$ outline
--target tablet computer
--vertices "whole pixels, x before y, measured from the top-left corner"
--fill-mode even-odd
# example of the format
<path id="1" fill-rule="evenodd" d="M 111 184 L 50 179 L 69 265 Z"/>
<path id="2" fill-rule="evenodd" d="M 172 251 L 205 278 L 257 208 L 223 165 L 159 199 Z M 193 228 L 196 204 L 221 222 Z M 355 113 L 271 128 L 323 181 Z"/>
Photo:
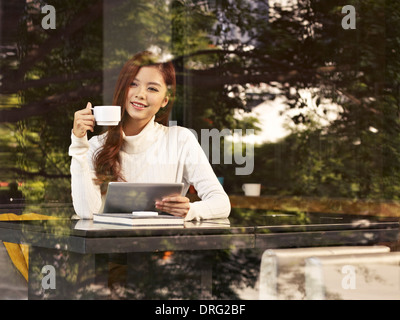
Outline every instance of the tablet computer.
<path id="1" fill-rule="evenodd" d="M 106 195 L 103 213 L 131 213 L 135 211 L 157 211 L 155 207 L 155 202 L 167 196 L 178 195 L 182 195 L 184 184 L 182 183 L 139 183 L 117 182 L 109 182 L 108 189 Z"/>

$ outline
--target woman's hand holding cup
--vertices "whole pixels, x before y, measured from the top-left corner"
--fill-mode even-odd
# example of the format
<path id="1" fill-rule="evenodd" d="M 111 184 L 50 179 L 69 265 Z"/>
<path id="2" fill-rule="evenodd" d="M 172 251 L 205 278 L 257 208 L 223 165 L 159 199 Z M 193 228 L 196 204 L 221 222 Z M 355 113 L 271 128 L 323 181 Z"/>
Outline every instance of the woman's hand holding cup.
<path id="1" fill-rule="evenodd" d="M 92 106 L 90 102 L 88 102 L 86 108 L 76 111 L 74 115 L 73 133 L 76 137 L 81 138 L 85 136 L 88 130 L 92 132 L 94 131 L 95 118 L 93 114 L 92 113 Z"/>

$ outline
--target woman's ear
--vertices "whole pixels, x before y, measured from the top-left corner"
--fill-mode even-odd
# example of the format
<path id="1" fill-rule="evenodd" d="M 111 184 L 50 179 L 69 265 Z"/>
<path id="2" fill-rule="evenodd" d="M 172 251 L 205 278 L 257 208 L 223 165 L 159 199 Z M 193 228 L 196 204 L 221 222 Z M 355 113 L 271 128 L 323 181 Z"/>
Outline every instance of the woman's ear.
<path id="1" fill-rule="evenodd" d="M 164 108 L 168 103 L 169 101 L 169 97 L 170 96 L 166 95 L 162 103 L 161 107 Z"/>

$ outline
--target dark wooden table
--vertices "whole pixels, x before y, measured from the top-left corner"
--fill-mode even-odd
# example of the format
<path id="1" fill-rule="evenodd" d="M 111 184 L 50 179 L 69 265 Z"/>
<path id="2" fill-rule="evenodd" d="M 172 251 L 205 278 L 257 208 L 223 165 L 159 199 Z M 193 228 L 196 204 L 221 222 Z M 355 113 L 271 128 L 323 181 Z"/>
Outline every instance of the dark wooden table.
<path id="1" fill-rule="evenodd" d="M 29 299 L 226 299 L 256 299 L 256 286 L 262 253 L 267 249 L 282 248 L 351 245 L 396 244 L 399 236 L 399 219 L 378 217 L 333 214 L 273 212 L 234 210 L 228 219 L 186 223 L 184 227 L 173 228 L 113 226 L 96 224 L 90 221 L 67 219 L 49 220 L 0 222 L 0 239 L 7 242 L 29 244 Z M 51 288 L 51 275 L 55 276 L 55 288 Z"/>

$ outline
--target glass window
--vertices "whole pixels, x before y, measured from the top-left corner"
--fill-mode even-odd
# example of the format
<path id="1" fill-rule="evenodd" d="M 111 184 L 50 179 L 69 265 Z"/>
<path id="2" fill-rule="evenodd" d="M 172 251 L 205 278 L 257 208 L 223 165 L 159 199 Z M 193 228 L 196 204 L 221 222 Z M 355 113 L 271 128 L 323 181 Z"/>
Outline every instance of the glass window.
<path id="1" fill-rule="evenodd" d="M 177 95 L 170 121 L 194 130 L 218 176 L 224 179 L 224 189 L 233 197 L 243 195 L 242 184 L 247 183 L 261 183 L 261 197 L 255 202 L 279 198 L 283 209 L 286 200 L 301 197 L 316 210 L 331 208 L 325 199 L 338 199 L 358 204 L 357 211 L 375 214 L 382 209 L 369 205 L 383 202 L 388 205 L 387 213 L 391 213 L 393 201 L 400 198 L 399 71 L 399 6 L 396 1 L 356 0 L 269 0 L 157 0 L 79 1 L 1 0 L 0 47 L 1 63 L 0 112 L 0 205 L 6 209 L 17 203 L 71 203 L 68 150 L 74 113 L 91 101 L 93 105 L 111 103 L 116 78 L 124 62 L 139 50 L 158 51 L 165 60 L 173 60 L 177 71 Z M 234 202 L 245 207 L 246 198 L 236 197 Z M 101 128 L 96 127 L 94 134 L 100 133 Z"/>

